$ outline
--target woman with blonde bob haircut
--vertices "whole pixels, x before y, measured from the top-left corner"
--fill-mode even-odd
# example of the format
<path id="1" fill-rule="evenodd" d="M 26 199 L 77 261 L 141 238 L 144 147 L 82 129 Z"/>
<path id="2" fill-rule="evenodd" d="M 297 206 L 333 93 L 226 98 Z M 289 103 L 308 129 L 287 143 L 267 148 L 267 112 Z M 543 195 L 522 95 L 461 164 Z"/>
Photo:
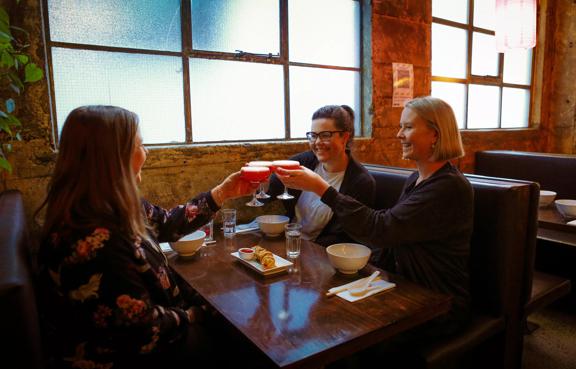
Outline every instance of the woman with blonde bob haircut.
<path id="1" fill-rule="evenodd" d="M 432 158 L 438 161 L 450 160 L 462 157 L 465 155 L 460 133 L 458 127 L 454 113 L 450 105 L 438 98 L 429 96 L 427 97 L 422 97 L 411 100 L 405 104 L 405 108 L 409 108 L 428 123 L 428 125 L 439 133 L 438 140 L 434 148 Z"/>
<path id="2" fill-rule="evenodd" d="M 159 246 L 159 242 L 175 241 L 205 224 L 212 218 L 224 200 L 250 194 L 256 187 L 240 179 L 240 172 L 232 174 L 209 192 L 201 193 L 184 204 L 167 210 L 141 199 L 138 187 L 141 177 L 141 170 L 148 152 L 143 144 L 136 113 L 115 106 L 85 106 L 72 110 L 63 126 L 55 168 L 45 201 L 46 211 L 39 257 L 42 308 L 46 326 L 50 327 L 47 339 L 51 368 L 115 368 L 174 367 L 183 356 L 203 358 L 208 337 L 200 324 L 205 305 L 197 294 L 175 274 Z"/>
<path id="3" fill-rule="evenodd" d="M 373 209 L 344 194 L 338 192 L 315 173 L 303 167 L 298 170 L 277 169 L 277 175 L 286 186 L 316 193 L 326 205 L 330 207 L 338 218 L 345 232 L 358 241 L 372 247 L 385 249 L 378 263 L 383 268 L 398 273 L 415 282 L 437 291 L 452 295 L 453 303 L 451 312 L 442 318 L 442 322 L 432 326 L 427 334 L 446 335 L 461 329 L 467 321 L 469 313 L 468 258 L 473 221 L 473 191 L 469 182 L 449 160 L 463 155 L 461 139 L 452 109 L 447 103 L 435 97 L 421 97 L 408 102 L 402 112 L 398 136 L 402 149 L 402 158 L 415 162 L 417 169 L 407 180 L 397 203 L 391 209 Z"/>

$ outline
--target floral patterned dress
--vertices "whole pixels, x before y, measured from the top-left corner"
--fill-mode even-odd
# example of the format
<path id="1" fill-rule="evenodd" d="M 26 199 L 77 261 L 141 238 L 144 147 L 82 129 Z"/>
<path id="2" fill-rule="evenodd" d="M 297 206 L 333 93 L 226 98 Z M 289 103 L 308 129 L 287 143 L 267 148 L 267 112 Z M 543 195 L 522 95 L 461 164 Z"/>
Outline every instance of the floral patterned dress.
<path id="1" fill-rule="evenodd" d="M 130 362 L 130 358 L 141 358 L 148 354 L 162 352 L 172 345 L 185 339 L 190 323 L 186 311 L 191 305 L 199 304 L 199 299 L 193 290 L 172 271 L 159 249 L 157 242 L 173 241 L 193 231 L 209 221 L 218 208 L 209 193 L 204 193 L 184 204 L 166 211 L 143 200 L 143 208 L 151 228 L 150 237 L 156 245 L 144 240 L 133 240 L 116 231 L 101 227 L 86 229 L 75 229 L 62 225 L 51 232 L 49 239 L 43 241 L 39 254 L 41 298 L 46 324 L 50 333 L 48 345 L 52 352 L 51 363 L 56 367 L 89 368 L 114 368 L 120 366 L 120 362 Z"/>

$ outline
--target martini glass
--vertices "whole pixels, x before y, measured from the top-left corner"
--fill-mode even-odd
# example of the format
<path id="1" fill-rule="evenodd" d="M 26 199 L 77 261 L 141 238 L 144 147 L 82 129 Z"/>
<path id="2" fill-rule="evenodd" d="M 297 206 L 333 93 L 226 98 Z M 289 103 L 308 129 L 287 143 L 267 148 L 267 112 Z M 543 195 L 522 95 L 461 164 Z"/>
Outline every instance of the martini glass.
<path id="1" fill-rule="evenodd" d="M 290 160 L 276 160 L 278 161 L 273 161 L 273 164 L 274 168 L 280 167 L 281 168 L 291 170 L 300 169 L 300 164 L 298 161 Z M 294 196 L 290 195 L 287 190 L 286 186 L 284 186 L 284 192 L 276 197 L 281 200 L 287 200 L 294 199 Z"/>
<path id="2" fill-rule="evenodd" d="M 266 167 L 256 166 L 246 166 L 241 168 L 241 175 L 243 179 L 252 183 L 261 183 L 267 180 L 271 172 L 270 168 Z M 252 207 L 259 207 L 265 205 L 257 199 L 255 190 L 252 199 L 245 205 Z"/>
<path id="3" fill-rule="evenodd" d="M 270 168 L 271 172 L 273 168 L 273 163 L 270 161 L 252 161 L 246 164 L 247 166 L 266 167 Z M 256 198 L 259 199 L 267 199 L 271 196 L 267 194 L 264 189 L 264 182 L 260 182 L 259 190 L 256 194 Z"/>

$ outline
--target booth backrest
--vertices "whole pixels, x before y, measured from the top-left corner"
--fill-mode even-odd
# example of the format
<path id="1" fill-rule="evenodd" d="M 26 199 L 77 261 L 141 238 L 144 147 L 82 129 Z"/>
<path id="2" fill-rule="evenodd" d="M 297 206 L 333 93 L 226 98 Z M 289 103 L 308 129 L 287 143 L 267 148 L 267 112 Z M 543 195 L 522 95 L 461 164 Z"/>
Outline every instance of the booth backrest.
<path id="1" fill-rule="evenodd" d="M 531 288 L 532 258 L 537 225 L 535 215 L 530 213 L 537 211 L 536 185 L 530 182 L 520 181 L 509 181 L 473 175 L 466 175 L 473 187 L 475 199 L 474 210 L 474 226 L 471 243 L 470 267 L 472 304 L 476 310 L 497 316 L 504 314 L 518 312 L 529 297 Z M 406 179 L 414 171 L 407 169 L 365 164 L 365 166 L 375 179 L 377 191 L 376 208 L 383 209 L 393 206 L 398 199 Z M 533 236 L 534 242 L 530 241 Z"/>
<path id="2" fill-rule="evenodd" d="M 475 153 L 475 173 L 481 175 L 526 180 L 539 183 L 542 190 L 549 190 L 557 193 L 557 199 L 576 199 L 576 155 L 555 154 L 534 152 L 502 151 L 480 151 Z"/>
<path id="3" fill-rule="evenodd" d="M 0 324 L 2 331 L 0 366 L 6 369 L 35 369 L 43 367 L 41 339 L 31 265 L 30 249 L 25 217 L 21 194 L 17 191 L 10 190 L 0 193 Z"/>

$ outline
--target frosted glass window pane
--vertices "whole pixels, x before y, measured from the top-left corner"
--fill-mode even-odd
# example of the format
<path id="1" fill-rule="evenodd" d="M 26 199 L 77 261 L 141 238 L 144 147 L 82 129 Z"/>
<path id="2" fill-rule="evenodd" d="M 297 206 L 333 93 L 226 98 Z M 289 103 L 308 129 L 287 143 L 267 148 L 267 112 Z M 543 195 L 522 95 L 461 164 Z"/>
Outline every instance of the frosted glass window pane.
<path id="1" fill-rule="evenodd" d="M 279 44 L 279 1 L 261 0 L 192 0 L 192 31 L 193 49 L 233 53 L 237 50 L 254 53 L 266 53 L 278 54 L 280 49 Z"/>
<path id="2" fill-rule="evenodd" d="M 283 68 L 279 65 L 203 59 L 190 59 L 190 85 L 193 139 L 195 142 L 235 140 L 266 139 L 279 139 L 285 136 L 285 125 L 283 89 Z"/>
<path id="3" fill-rule="evenodd" d="M 466 84 L 432 81 L 432 90 L 431 95 L 442 99 L 450 105 L 454 112 L 459 128 L 463 128 L 465 120 L 466 91 Z"/>
<path id="4" fill-rule="evenodd" d="M 509 128 L 528 127 L 528 123 L 530 100 L 530 91 L 525 89 L 509 88 L 503 87 L 502 112 L 502 121 L 501 128 Z"/>
<path id="5" fill-rule="evenodd" d="M 499 60 L 499 54 L 496 49 L 496 43 L 495 36 L 474 32 L 473 35 L 472 64 L 471 72 L 473 75 L 484 76 L 488 75 L 491 76 L 498 76 Z"/>
<path id="6" fill-rule="evenodd" d="M 185 142 L 184 106 L 182 92 L 182 69 L 181 58 L 168 56 L 146 55 L 56 48 L 52 48 L 56 108 L 58 124 L 60 129 L 70 111 L 78 106 L 98 104 L 119 106 L 135 112 L 139 116 L 142 135 L 145 143 Z"/>
<path id="7" fill-rule="evenodd" d="M 498 128 L 499 108 L 500 88 L 496 86 L 477 85 L 472 84 L 469 85 L 468 106 L 468 121 L 467 128 L 473 129 L 476 128 Z"/>
<path id="8" fill-rule="evenodd" d="M 289 8 L 289 53 L 291 61 L 309 63 L 354 67 L 360 67 L 360 2 L 349 0 L 291 0 L 288 2 Z"/>
<path id="9" fill-rule="evenodd" d="M 81 1 L 57 0 L 48 0 L 50 32 L 51 41 L 56 41 L 87 44 L 173 51 L 181 51 L 181 46 L 180 0 L 124 0 L 120 2 L 115 0 Z"/>
<path id="10" fill-rule="evenodd" d="M 460 78 L 466 78 L 467 46 L 467 31 L 465 30 L 433 23 L 432 26 L 432 75 L 436 76 Z"/>
<path id="11" fill-rule="evenodd" d="M 432 0 L 432 16 L 449 20 L 462 23 L 468 23 L 468 0 L 455 1 L 453 0 Z"/>
<path id="12" fill-rule="evenodd" d="M 475 0 L 474 3 L 474 19 L 473 26 L 491 30 L 495 30 L 495 0 Z"/>
<path id="13" fill-rule="evenodd" d="M 532 55 L 532 49 L 524 50 L 526 49 L 513 49 L 504 53 L 504 64 L 503 79 L 504 83 L 509 83 L 526 85 L 530 85 L 531 79 Z"/>
<path id="14" fill-rule="evenodd" d="M 360 106 L 360 98 L 359 94 L 360 86 L 360 73 L 354 71 L 332 70 L 315 68 L 299 67 L 290 67 L 290 96 L 291 134 L 292 138 L 297 138 L 304 137 L 306 132 L 310 130 L 311 124 L 311 118 L 314 112 L 319 108 L 325 105 L 348 105 L 355 111 L 356 122 L 359 122 Z M 360 133 L 356 124 L 356 133 Z"/>

